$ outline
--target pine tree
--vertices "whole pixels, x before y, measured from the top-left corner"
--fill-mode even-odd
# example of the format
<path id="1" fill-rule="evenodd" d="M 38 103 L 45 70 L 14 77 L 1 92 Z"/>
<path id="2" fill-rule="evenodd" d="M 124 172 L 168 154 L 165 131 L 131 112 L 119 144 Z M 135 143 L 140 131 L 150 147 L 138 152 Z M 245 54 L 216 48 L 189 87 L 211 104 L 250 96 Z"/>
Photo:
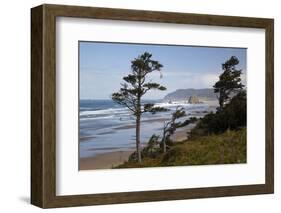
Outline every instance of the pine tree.
<path id="1" fill-rule="evenodd" d="M 171 120 L 164 122 L 163 133 L 163 135 L 161 143 L 162 149 L 164 153 L 166 152 L 167 144 L 167 140 L 169 140 L 171 136 L 182 123 L 183 122 L 177 122 L 176 120 L 182 117 L 186 116 L 186 114 L 184 110 L 184 108 L 177 107 L 175 112 L 173 113 L 172 114 Z"/>
<path id="2" fill-rule="evenodd" d="M 218 95 L 219 105 L 220 105 L 219 110 L 221 110 L 230 98 L 231 93 L 236 93 L 240 91 L 244 86 L 241 82 L 241 78 L 242 70 L 240 69 L 241 70 L 236 69 L 236 65 L 238 65 L 239 61 L 237 57 L 233 56 L 223 64 L 222 65 L 223 72 L 219 77 L 219 81 L 215 83 L 216 84 L 212 87 L 214 88 L 214 92 L 219 94 Z"/>
<path id="3" fill-rule="evenodd" d="M 159 111 L 165 111 L 165 109 L 161 107 L 156 107 L 151 103 L 142 104 L 142 99 L 145 94 L 151 90 L 166 90 L 165 87 L 157 83 L 150 82 L 147 78 L 149 74 L 155 71 L 160 71 L 163 66 L 158 61 L 152 60 L 152 54 L 146 52 L 136 58 L 131 62 L 131 73 L 122 78 L 126 83 L 122 83 L 119 92 L 113 93 L 112 96 L 112 100 L 119 104 L 124 106 L 128 108 L 132 113 L 135 117 L 136 121 L 136 149 L 138 158 L 138 162 L 141 162 L 140 132 L 140 127 L 141 117 L 143 113 L 148 112 L 155 113 Z"/>

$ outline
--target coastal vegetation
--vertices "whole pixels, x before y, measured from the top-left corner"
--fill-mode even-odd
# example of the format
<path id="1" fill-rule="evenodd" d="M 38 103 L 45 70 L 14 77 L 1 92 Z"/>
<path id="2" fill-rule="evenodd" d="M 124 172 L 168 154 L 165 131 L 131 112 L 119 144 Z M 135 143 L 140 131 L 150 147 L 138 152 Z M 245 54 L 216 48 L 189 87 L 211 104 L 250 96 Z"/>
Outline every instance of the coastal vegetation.
<path id="1" fill-rule="evenodd" d="M 154 113 L 167 110 L 161 107 L 154 107 L 153 103 L 142 104 L 142 99 L 145 94 L 151 90 L 166 90 L 165 87 L 157 83 L 152 82 L 148 80 L 148 75 L 156 71 L 160 71 L 163 66 L 162 64 L 155 60 L 152 60 L 152 54 L 146 52 L 134 59 L 131 63 L 131 73 L 122 78 L 126 83 L 122 83 L 119 92 L 117 92 L 112 94 L 112 100 L 119 104 L 124 106 L 130 110 L 135 118 L 136 124 L 136 148 L 137 158 L 138 162 L 141 162 L 140 132 L 141 130 L 141 117 L 143 113 L 149 112 Z"/>
<path id="2" fill-rule="evenodd" d="M 242 128 L 238 130 L 227 131 L 221 134 L 215 134 L 208 136 L 203 136 L 188 140 L 183 142 L 176 143 L 165 153 L 157 152 L 151 152 L 149 156 L 144 156 L 142 161 L 143 162 L 139 163 L 130 159 L 126 162 L 114 168 L 126 168 L 149 167 L 156 167 L 175 166 L 198 165 L 222 164 L 241 163 L 246 163 L 246 128 Z"/>
<path id="3" fill-rule="evenodd" d="M 138 148 L 129 158 L 126 162 L 116 167 L 117 168 L 148 167 L 169 166 L 197 165 L 239 163 L 246 163 L 246 107 L 247 97 L 245 87 L 241 82 L 241 78 L 242 70 L 237 70 L 236 65 L 240 63 L 237 57 L 233 56 L 222 65 L 222 72 L 218 80 L 213 87 L 214 91 L 217 95 L 219 105 L 215 112 L 208 113 L 201 118 L 194 118 L 192 117 L 180 122 L 176 120 L 186 115 L 186 113 L 182 108 L 178 108 L 173 112 L 169 121 L 164 122 L 163 135 L 157 135 L 153 134 L 143 149 Z M 188 133 L 188 139 L 181 141 L 172 141 L 170 136 L 174 134 L 177 128 L 186 126 L 192 123 L 197 125 Z M 153 105 L 151 105 L 149 110 L 153 109 Z M 157 84 L 156 88 L 162 87 Z"/>
<path id="4" fill-rule="evenodd" d="M 206 115 L 202 118 L 200 120 L 196 126 L 191 132 L 191 137 L 197 137 L 202 135 L 219 134 L 224 132 L 228 130 L 238 130 L 242 127 L 246 127 L 246 120 L 247 116 L 246 111 L 246 91 L 242 90 L 227 103 L 222 109 L 218 110 L 214 113 L 212 112 Z"/>
<path id="5" fill-rule="evenodd" d="M 233 56 L 231 58 L 224 63 L 222 65 L 223 72 L 222 73 L 219 77 L 219 81 L 217 81 L 213 87 L 214 87 L 214 93 L 218 93 L 219 109 L 220 110 L 222 110 L 225 104 L 231 99 L 231 95 L 232 95 L 240 91 L 244 88 L 244 86 L 241 82 L 241 76 L 242 70 L 236 69 L 236 65 L 238 65 L 239 61 L 237 57 Z"/>

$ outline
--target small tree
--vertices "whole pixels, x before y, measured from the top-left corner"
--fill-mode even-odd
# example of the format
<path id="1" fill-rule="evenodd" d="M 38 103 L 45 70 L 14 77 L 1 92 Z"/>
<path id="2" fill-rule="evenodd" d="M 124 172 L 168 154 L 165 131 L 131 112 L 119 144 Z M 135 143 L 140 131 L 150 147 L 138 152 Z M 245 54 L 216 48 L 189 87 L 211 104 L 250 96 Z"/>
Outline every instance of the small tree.
<path id="1" fill-rule="evenodd" d="M 163 133 L 162 141 L 161 142 L 162 148 L 164 153 L 166 152 L 167 144 L 167 140 L 169 140 L 171 135 L 174 134 L 175 130 L 183 123 L 179 122 L 176 122 L 176 120 L 182 117 L 186 116 L 186 114 L 184 110 L 184 108 L 180 107 L 182 108 L 177 107 L 175 112 L 173 114 L 172 112 L 172 117 L 170 121 L 164 122 Z"/>
<path id="2" fill-rule="evenodd" d="M 237 57 L 233 56 L 223 64 L 222 65 L 223 72 L 219 77 L 219 81 L 217 81 L 213 87 L 214 87 L 214 92 L 216 93 L 220 93 L 218 94 L 219 106 L 219 111 L 223 108 L 225 104 L 230 98 L 231 93 L 237 92 L 241 90 L 244 86 L 241 82 L 241 78 L 242 70 L 240 69 L 241 70 L 236 69 L 236 65 L 240 63 Z"/>
<path id="3" fill-rule="evenodd" d="M 146 147 L 142 150 L 142 156 L 146 157 L 155 158 L 158 154 L 159 152 L 160 154 L 160 147 L 159 149 L 160 139 L 159 141 L 160 136 L 158 135 L 153 134 L 150 138 L 148 142 Z"/>
<path id="4" fill-rule="evenodd" d="M 126 82 L 121 85 L 120 91 L 112 94 L 112 100 L 126 107 L 132 112 L 136 119 L 136 149 L 138 158 L 138 162 L 141 162 L 140 132 L 140 125 L 142 113 L 149 112 L 155 113 L 159 111 L 164 111 L 165 109 L 161 107 L 154 107 L 154 104 L 150 103 L 142 104 L 142 98 L 148 91 L 153 90 L 166 90 L 166 88 L 157 83 L 152 83 L 154 82 L 147 81 L 147 75 L 155 71 L 160 71 L 163 66 L 158 61 L 152 60 L 152 54 L 146 52 L 136 58 L 131 62 L 131 73 L 122 78 Z"/>
<path id="5" fill-rule="evenodd" d="M 241 128 L 246 126 L 247 118 L 247 96 L 245 90 L 241 90 L 226 104 L 223 109 L 216 112 L 217 113 L 210 112 L 212 113 L 207 114 L 202 118 L 201 118 L 196 127 L 192 129 L 191 133 L 191 137 L 200 136 L 200 135 L 219 134 L 224 132 L 228 130 L 237 130 Z"/>

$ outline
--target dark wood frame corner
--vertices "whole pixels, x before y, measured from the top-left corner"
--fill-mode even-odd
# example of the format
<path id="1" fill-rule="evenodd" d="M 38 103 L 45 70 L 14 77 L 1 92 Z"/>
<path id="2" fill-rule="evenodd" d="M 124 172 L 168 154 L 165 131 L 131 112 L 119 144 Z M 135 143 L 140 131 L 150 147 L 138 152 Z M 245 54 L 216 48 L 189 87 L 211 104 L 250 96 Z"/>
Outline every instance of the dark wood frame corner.
<path id="1" fill-rule="evenodd" d="M 54 5 L 42 5 L 31 9 L 31 203 L 43 208 L 122 203 L 155 201 L 228 196 L 259 194 L 273 193 L 274 189 L 274 31 L 274 19 L 206 15 L 178 13 L 133 10 L 100 8 Z M 56 17 L 64 17 L 87 18 L 119 20 L 185 24 L 240 27 L 255 28 L 260 28 L 265 29 L 266 35 L 266 149 L 266 183 L 257 185 L 211 187 L 205 188 L 181 189 L 116 193 L 81 195 L 56 196 L 56 91 L 56 56 L 55 58 L 56 44 L 55 38 L 56 32 Z"/>

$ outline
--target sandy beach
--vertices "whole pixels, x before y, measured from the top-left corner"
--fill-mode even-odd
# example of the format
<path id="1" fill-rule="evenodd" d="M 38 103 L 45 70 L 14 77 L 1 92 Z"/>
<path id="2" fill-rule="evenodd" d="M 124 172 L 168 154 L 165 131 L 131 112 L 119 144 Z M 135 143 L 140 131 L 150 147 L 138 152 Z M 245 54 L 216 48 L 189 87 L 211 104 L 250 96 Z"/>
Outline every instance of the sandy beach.
<path id="1" fill-rule="evenodd" d="M 188 132 L 189 132 L 197 125 L 194 123 L 192 124 L 190 124 L 186 126 L 176 129 L 175 133 L 171 136 L 171 140 L 179 142 L 183 141 L 188 139 Z"/>
<path id="2" fill-rule="evenodd" d="M 79 164 L 79 170 L 85 170 L 104 169 L 110 169 L 115 166 L 117 166 L 123 163 L 128 160 L 128 158 L 134 151 L 135 150 L 131 150 L 129 151 L 119 151 L 100 154 L 96 155 L 97 156 L 91 157 L 81 158 Z M 194 124 L 190 124 L 186 126 L 181 128 L 178 128 L 174 134 L 171 138 L 172 140 L 177 141 L 182 141 L 188 139 L 188 132 L 196 125 Z"/>
<path id="3" fill-rule="evenodd" d="M 128 160 L 128 158 L 133 152 L 133 150 L 129 151 L 119 151 L 106 153 L 97 155 L 98 156 L 84 158 L 80 158 L 79 165 L 79 170 L 84 170 L 103 169 L 110 169 L 115 166 L 117 166 L 123 163 Z"/>

